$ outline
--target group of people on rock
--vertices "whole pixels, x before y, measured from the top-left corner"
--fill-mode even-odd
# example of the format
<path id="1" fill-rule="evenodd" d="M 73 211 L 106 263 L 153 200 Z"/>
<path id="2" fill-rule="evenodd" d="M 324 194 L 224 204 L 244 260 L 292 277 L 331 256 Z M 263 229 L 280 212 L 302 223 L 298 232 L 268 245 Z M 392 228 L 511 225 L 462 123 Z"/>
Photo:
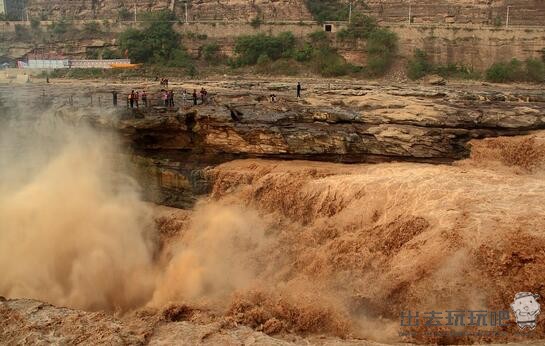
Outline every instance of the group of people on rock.
<path id="1" fill-rule="evenodd" d="M 148 96 L 146 91 L 145 90 L 141 93 L 137 91 L 133 90 L 132 90 L 130 94 L 128 94 L 127 101 L 127 107 L 130 108 L 139 108 L 140 103 L 140 99 L 141 100 L 143 104 L 147 109 L 148 105 Z M 115 99 L 117 99 L 117 95 L 115 95 Z"/>
<path id="2" fill-rule="evenodd" d="M 182 106 L 184 106 L 192 101 L 194 106 L 198 105 L 199 98 L 202 104 L 206 104 L 208 100 L 208 92 L 203 86 L 198 93 L 197 89 L 193 89 L 193 93 L 191 94 L 183 88 L 181 92 L 181 96 Z M 140 101 L 145 108 L 150 107 L 152 102 L 148 98 L 148 93 L 144 90 L 141 92 L 133 90 L 127 95 L 127 108 L 140 108 Z M 161 89 L 161 92 L 159 96 L 160 102 L 158 103 L 166 107 L 175 107 L 175 94 L 173 89 Z M 301 98 L 302 87 L 300 81 L 296 88 L 297 94 L 296 92 L 297 98 Z M 269 100 L 272 104 L 277 102 L 277 94 L 269 94 Z M 168 79 L 162 78 L 160 84 L 168 86 Z M 117 104 L 117 92 L 114 92 L 114 105 Z"/>
<path id="3" fill-rule="evenodd" d="M 175 103 L 174 102 L 174 90 L 168 90 L 162 89 L 161 92 L 161 98 L 165 107 L 174 107 Z"/>
<path id="4" fill-rule="evenodd" d="M 161 78 L 160 81 L 160 85 L 163 86 L 164 86 L 168 87 L 169 81 L 167 78 Z M 156 77 L 156 81 L 160 78 Z"/>
<path id="5" fill-rule="evenodd" d="M 205 88 L 201 88 L 199 93 L 196 88 L 191 95 L 186 89 L 182 89 L 181 94 L 182 107 L 192 102 L 194 106 L 198 105 L 200 99 L 200 104 L 206 104 L 208 100 L 208 92 Z M 141 92 L 133 90 L 127 95 L 127 108 L 140 108 L 141 104 L 146 108 L 151 106 L 152 102 L 149 100 L 147 92 L 145 90 Z M 160 102 L 157 104 L 167 107 L 175 107 L 175 93 L 173 89 L 161 89 L 159 97 Z M 113 98 L 117 98 L 116 94 Z"/>

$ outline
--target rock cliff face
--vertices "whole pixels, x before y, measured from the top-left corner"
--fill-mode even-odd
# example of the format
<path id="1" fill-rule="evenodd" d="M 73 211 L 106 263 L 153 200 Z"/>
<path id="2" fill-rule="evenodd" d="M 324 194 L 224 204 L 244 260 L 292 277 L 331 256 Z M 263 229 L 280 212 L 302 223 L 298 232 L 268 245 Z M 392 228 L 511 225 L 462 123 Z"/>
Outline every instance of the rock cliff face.
<path id="1" fill-rule="evenodd" d="M 511 6 L 510 13 L 510 23 L 517 25 L 542 25 L 545 14 L 545 4 L 539 0 L 465 0 L 461 1 L 447 0 L 425 0 L 411 3 L 411 15 L 414 23 L 466 23 L 491 25 L 501 23 L 505 24 L 507 6 Z M 191 20 L 247 20 L 259 17 L 268 20 L 312 20 L 312 16 L 306 7 L 304 0 L 222 0 L 218 1 L 202 0 L 200 1 L 189 1 L 187 17 Z M 124 7 L 133 14 L 135 1 L 91 0 L 76 1 L 56 0 L 49 1 L 41 0 L 29 0 L 27 5 L 30 16 L 52 20 L 67 17 L 81 19 L 90 19 L 117 18 Z M 409 12 L 409 3 L 404 0 L 366 0 L 364 6 L 360 5 L 360 9 L 373 15 L 383 22 L 408 22 Z M 176 12 L 181 19 L 185 18 L 185 7 L 183 1 L 167 0 L 138 0 L 136 8 L 139 13 L 151 10 L 170 9 Z M 348 7 L 348 1 L 340 1 L 345 3 Z"/>
<path id="2" fill-rule="evenodd" d="M 438 1 L 430 0 L 412 2 L 410 10 L 413 23 L 445 23 L 497 25 L 505 24 L 507 13 L 507 6 L 510 6 L 510 17 L 509 22 L 514 25 L 542 25 L 542 19 L 545 14 L 545 4 L 539 0 L 524 0 L 520 1 L 506 0 L 442 0 Z M 371 14 L 386 22 L 409 22 L 409 2 L 404 0 L 367 0 L 366 3 Z"/>
<path id="3" fill-rule="evenodd" d="M 116 18 L 124 14 L 131 20 L 135 9 L 139 13 L 150 11 L 166 9 L 174 11 L 180 19 L 185 19 L 185 6 L 182 1 L 168 0 L 146 0 L 130 1 L 94 0 L 75 1 L 55 0 L 50 1 L 38 0 L 28 0 L 28 7 L 30 16 L 52 20 L 64 17 L 82 19 L 93 19 Z M 250 20 L 257 17 L 273 20 L 312 20 L 311 16 L 302 0 L 278 0 L 274 1 L 264 0 L 251 1 L 237 0 L 206 1 L 188 1 L 188 20 Z"/>

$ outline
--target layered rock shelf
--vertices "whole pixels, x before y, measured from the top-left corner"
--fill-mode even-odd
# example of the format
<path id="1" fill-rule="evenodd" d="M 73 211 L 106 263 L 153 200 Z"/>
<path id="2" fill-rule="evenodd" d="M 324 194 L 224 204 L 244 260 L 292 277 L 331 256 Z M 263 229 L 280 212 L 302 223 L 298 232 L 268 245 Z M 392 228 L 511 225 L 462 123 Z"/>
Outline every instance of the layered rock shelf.
<path id="1" fill-rule="evenodd" d="M 175 151 L 194 152 L 218 155 L 236 155 L 252 157 L 304 159 L 349 162 L 361 162 L 395 160 L 442 162 L 464 158 L 469 154 L 468 140 L 499 135 L 514 135 L 545 128 L 545 95 L 539 91 L 515 92 L 478 92 L 474 93 L 421 88 L 407 89 L 393 87 L 385 88 L 369 87 L 349 90 L 314 90 L 313 96 L 299 101 L 288 96 L 272 104 L 264 94 L 235 93 L 215 97 L 203 106 L 174 108 L 154 107 L 146 109 L 116 111 L 119 117 L 107 121 L 93 109 L 84 116 L 100 127 L 110 127 L 120 131 L 135 150 L 154 151 Z M 69 107 L 58 109 L 60 113 L 72 112 Z"/>
<path id="2" fill-rule="evenodd" d="M 299 101 L 288 92 L 290 84 L 266 83 L 259 86 L 225 82 L 219 85 L 224 90 L 214 93 L 207 104 L 191 108 L 188 104 L 178 108 L 153 107 L 134 110 L 119 108 L 106 111 L 95 108 L 81 109 L 66 104 L 56 109 L 57 115 L 68 118 L 77 113 L 98 128 L 118 131 L 135 154 L 133 161 L 147 170 L 147 185 L 162 203 L 177 206 L 191 205 L 196 195 L 206 193 L 208 187 L 204 168 L 235 159 L 244 158 L 297 159 L 350 163 L 396 161 L 409 161 L 435 163 L 447 163 L 469 156 L 471 139 L 510 135 L 518 135 L 545 128 L 545 93 L 535 89 L 507 91 L 496 91 L 486 87 L 476 87 L 473 92 L 447 87 L 356 86 L 315 84 L 305 98 Z M 277 93 L 280 99 L 273 104 L 268 98 L 269 93 Z"/>

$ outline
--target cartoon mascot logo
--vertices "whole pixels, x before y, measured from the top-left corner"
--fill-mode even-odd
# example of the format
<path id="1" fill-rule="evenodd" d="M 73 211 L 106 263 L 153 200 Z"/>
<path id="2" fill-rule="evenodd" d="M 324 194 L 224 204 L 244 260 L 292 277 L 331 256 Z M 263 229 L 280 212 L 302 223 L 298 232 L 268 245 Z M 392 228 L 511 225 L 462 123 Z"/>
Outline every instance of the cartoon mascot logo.
<path id="1" fill-rule="evenodd" d="M 537 323 L 537 318 L 540 313 L 540 305 L 537 301 L 539 295 L 528 292 L 520 292 L 515 295 L 514 302 L 510 305 L 516 317 L 516 321 L 520 329 L 523 330 L 527 328 L 531 330 L 535 330 Z"/>

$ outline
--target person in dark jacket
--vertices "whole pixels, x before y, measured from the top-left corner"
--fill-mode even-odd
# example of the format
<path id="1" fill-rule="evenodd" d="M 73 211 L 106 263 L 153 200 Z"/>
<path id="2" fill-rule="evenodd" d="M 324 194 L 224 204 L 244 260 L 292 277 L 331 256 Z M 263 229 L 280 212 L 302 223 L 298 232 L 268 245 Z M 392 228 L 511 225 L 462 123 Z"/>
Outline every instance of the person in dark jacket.
<path id="1" fill-rule="evenodd" d="M 141 98 L 145 108 L 149 107 L 148 106 L 147 94 L 145 90 L 143 92 L 142 90 Z"/>
<path id="2" fill-rule="evenodd" d="M 174 90 L 170 90 L 169 93 L 169 105 L 170 107 L 174 107 L 175 106 L 174 99 Z"/>

